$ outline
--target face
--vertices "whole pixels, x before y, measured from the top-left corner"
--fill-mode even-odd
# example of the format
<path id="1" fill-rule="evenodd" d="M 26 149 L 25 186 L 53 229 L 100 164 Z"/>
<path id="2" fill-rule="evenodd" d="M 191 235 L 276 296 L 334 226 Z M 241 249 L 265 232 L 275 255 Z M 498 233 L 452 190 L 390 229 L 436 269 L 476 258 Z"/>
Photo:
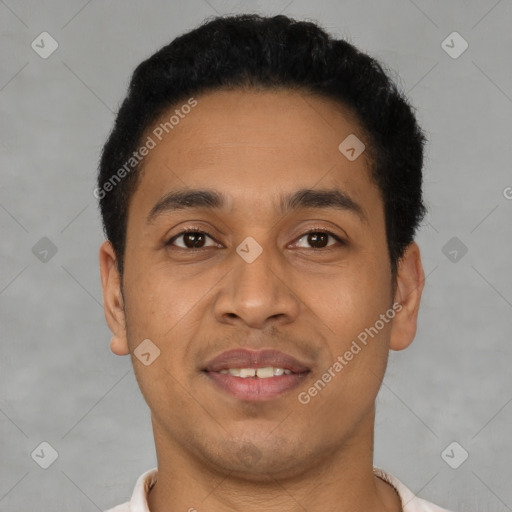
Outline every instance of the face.
<path id="1" fill-rule="evenodd" d="M 196 97 L 197 105 L 160 139 L 144 159 L 143 172 L 129 207 L 122 295 L 113 252 L 106 242 L 100 253 L 107 319 L 114 334 L 112 350 L 119 354 L 131 352 L 136 378 L 151 410 L 157 450 L 185 451 L 208 466 L 243 475 L 289 474 L 325 459 L 373 428 L 374 403 L 385 369 L 389 348 L 403 349 L 414 337 L 422 273 L 417 247 L 413 243 L 400 268 L 396 296 L 393 291 L 387 248 L 383 200 L 370 176 L 367 152 L 350 161 L 337 147 L 352 133 L 364 143 L 365 134 L 348 111 L 330 100 L 284 90 L 275 92 L 215 91 Z M 152 340 L 144 352 L 147 366 L 134 354 L 142 340 Z"/>

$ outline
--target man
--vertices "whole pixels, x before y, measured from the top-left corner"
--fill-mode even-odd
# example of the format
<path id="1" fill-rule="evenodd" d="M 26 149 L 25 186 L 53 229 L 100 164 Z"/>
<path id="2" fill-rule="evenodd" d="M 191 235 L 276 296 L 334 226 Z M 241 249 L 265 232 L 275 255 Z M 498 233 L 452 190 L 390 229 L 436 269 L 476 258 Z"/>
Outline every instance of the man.
<path id="1" fill-rule="evenodd" d="M 141 391 L 151 411 L 158 466 L 140 476 L 130 501 L 110 510 L 118 512 L 236 511 L 296 511 L 407 512 L 444 510 L 414 496 L 401 482 L 372 464 L 375 400 L 385 372 L 389 350 L 404 350 L 413 340 L 425 276 L 414 234 L 425 212 L 421 191 L 424 136 L 408 104 L 377 62 L 344 41 L 333 39 L 315 24 L 278 17 L 240 16 L 214 19 L 178 38 L 137 67 L 102 155 L 97 193 L 108 240 L 100 248 L 100 265 L 106 318 L 112 332 L 111 350 L 118 355 L 130 354 Z"/>

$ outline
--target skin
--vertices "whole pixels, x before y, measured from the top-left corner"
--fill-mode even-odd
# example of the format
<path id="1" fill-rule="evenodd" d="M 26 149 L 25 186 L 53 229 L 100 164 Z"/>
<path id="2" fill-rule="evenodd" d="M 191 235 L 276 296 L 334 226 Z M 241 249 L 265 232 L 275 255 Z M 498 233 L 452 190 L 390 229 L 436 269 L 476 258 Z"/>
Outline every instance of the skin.
<path id="1" fill-rule="evenodd" d="M 151 413 L 158 463 L 158 480 L 148 496 L 151 512 L 187 510 L 302 511 L 400 511 L 400 502 L 393 488 L 372 474 L 375 401 L 386 367 L 389 350 L 405 349 L 415 336 L 424 276 L 418 245 L 411 243 L 400 263 L 395 284 L 392 280 L 386 242 L 383 200 L 369 173 L 368 151 L 351 163 L 337 147 L 352 132 L 364 141 L 364 132 L 347 109 L 328 99 L 291 91 L 220 90 L 197 96 L 198 105 L 145 157 L 143 173 L 129 206 L 124 275 L 119 276 L 115 252 L 107 240 L 99 251 L 106 319 L 113 334 L 111 349 L 117 355 L 131 354 L 136 377 Z M 308 362 L 312 370 L 302 386 L 266 402 L 242 401 L 217 388 L 200 370 L 208 360 L 228 349 L 239 347 L 276 348 Z M 306 406 L 297 399 L 298 393 L 308 389 L 347 350 L 358 334 L 374 324 L 396 301 L 403 308 Z M 304 188 L 341 190 L 361 206 L 367 221 L 350 211 L 333 208 L 303 208 L 281 213 L 278 198 Z M 223 208 L 197 208 L 163 212 L 148 223 L 146 219 L 153 206 L 168 192 L 184 188 L 216 189 L 228 198 Z M 210 232 L 201 250 L 184 248 L 184 236 L 164 245 L 184 228 L 196 227 Z M 132 353 L 144 339 L 149 339 L 162 351 L 152 364 L 144 366 Z M 264 251 L 253 263 L 247 263 L 235 250 L 247 236 L 253 237 Z M 316 244 L 304 233 L 309 229 L 329 231 L 347 242 L 343 246 L 331 237 Z"/>

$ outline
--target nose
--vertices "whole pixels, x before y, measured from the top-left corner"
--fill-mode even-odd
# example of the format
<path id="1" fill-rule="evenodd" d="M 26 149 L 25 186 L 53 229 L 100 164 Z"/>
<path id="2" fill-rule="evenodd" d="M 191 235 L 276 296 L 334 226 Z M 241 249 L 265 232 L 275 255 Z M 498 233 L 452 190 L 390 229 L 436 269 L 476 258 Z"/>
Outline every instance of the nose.
<path id="1" fill-rule="evenodd" d="M 279 259 L 271 254 L 271 249 L 266 249 L 250 264 L 237 254 L 233 253 L 232 271 L 227 274 L 221 284 L 221 288 L 216 297 L 214 308 L 215 316 L 219 322 L 235 325 L 240 324 L 256 329 L 262 329 L 270 323 L 274 326 L 283 325 L 295 321 L 301 309 L 301 302 L 293 288 L 290 275 L 283 266 L 279 264 Z"/>

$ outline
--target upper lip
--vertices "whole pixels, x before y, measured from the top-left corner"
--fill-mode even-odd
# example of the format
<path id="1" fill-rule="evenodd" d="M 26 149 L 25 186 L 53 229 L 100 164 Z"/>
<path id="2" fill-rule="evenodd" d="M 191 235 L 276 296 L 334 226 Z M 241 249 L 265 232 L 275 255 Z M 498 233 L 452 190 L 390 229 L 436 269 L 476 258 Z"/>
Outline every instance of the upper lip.
<path id="1" fill-rule="evenodd" d="M 271 349 L 253 350 L 239 348 L 226 351 L 210 360 L 203 369 L 204 371 L 217 372 L 225 369 L 236 368 L 253 368 L 270 367 L 288 369 L 293 373 L 303 373 L 310 370 L 306 363 L 300 361 L 292 356 L 276 350 Z"/>

